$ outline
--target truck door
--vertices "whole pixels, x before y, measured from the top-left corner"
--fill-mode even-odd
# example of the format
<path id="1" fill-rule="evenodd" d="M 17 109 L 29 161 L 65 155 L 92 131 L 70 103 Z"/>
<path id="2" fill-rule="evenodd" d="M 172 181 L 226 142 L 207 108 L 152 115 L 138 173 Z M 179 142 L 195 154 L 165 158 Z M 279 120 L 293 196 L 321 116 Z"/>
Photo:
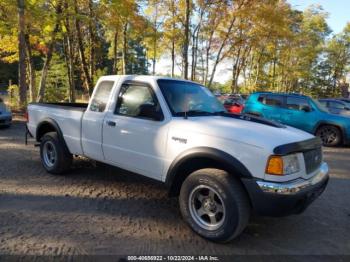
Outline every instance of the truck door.
<path id="1" fill-rule="evenodd" d="M 283 112 L 282 107 L 284 102 L 284 98 L 282 95 L 268 94 L 266 95 L 265 95 L 261 102 L 265 105 L 260 109 L 262 110 L 262 114 L 265 118 L 273 120 L 280 122 L 282 121 L 282 116 Z"/>
<path id="2" fill-rule="evenodd" d="M 82 122 L 82 131 L 81 138 L 83 151 L 85 156 L 89 157 L 96 160 L 103 160 L 102 141 L 102 130 L 103 122 L 107 108 L 108 101 L 115 81 L 100 81 L 94 91 L 89 105 L 83 117 Z"/>
<path id="3" fill-rule="evenodd" d="M 115 107 L 113 112 L 108 112 L 106 116 L 103 131 L 103 150 L 106 161 L 125 169 L 157 179 L 161 179 L 163 167 L 163 159 L 165 150 L 167 131 L 168 130 L 160 104 L 154 91 L 151 86 L 145 83 L 135 82 L 125 82 L 120 88 Z"/>
<path id="4" fill-rule="evenodd" d="M 315 116 L 315 112 L 312 108 L 307 99 L 303 97 L 291 96 L 287 96 L 286 101 L 285 108 L 283 116 L 283 123 L 308 132 L 312 132 L 314 126 L 316 121 L 317 123 L 317 119 Z"/>

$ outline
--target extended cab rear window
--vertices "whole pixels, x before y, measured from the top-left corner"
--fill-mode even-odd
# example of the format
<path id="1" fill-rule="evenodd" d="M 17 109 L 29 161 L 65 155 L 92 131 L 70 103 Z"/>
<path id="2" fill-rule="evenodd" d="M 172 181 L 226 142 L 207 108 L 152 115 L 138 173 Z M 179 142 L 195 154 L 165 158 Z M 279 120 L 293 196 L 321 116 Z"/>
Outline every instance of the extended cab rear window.
<path id="1" fill-rule="evenodd" d="M 114 85 L 114 81 L 103 81 L 99 83 L 96 90 L 91 102 L 90 107 L 90 111 L 99 112 L 104 112 L 106 108 L 107 103 L 108 103 L 109 96 L 111 92 L 113 85 Z"/>

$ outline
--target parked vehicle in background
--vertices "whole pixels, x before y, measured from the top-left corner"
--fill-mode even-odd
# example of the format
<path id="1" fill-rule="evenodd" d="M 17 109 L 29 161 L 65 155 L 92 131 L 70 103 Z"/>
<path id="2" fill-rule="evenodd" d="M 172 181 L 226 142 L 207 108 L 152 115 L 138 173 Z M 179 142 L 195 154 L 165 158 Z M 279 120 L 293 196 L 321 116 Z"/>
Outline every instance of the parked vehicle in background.
<path id="1" fill-rule="evenodd" d="M 322 139 L 324 146 L 336 146 L 342 144 L 350 144 L 350 118 L 342 115 L 331 114 L 326 107 L 325 107 L 317 101 L 307 96 L 296 94 L 258 92 L 250 95 L 246 103 L 243 112 L 249 114 L 262 117 L 283 123 L 300 129 L 318 136 Z"/>
<path id="2" fill-rule="evenodd" d="M 40 144 L 40 154 L 43 167 L 50 173 L 61 174 L 69 169 L 74 155 L 80 155 L 134 172 L 163 182 L 168 186 L 170 196 L 178 196 L 180 209 L 184 219 L 195 232 L 204 237 L 213 241 L 225 242 L 239 235 L 248 223 L 251 211 L 262 215 L 279 216 L 300 213 L 324 191 L 328 181 L 328 166 L 323 160 L 320 140 L 305 132 L 263 119 L 227 113 L 223 106 L 206 87 L 193 82 L 153 76 L 104 76 L 99 79 L 90 100 L 89 104 L 35 103 L 28 106 L 28 130 Z"/>
<path id="3" fill-rule="evenodd" d="M 241 98 L 245 100 L 247 100 L 249 96 L 249 94 L 241 94 Z"/>
<path id="4" fill-rule="evenodd" d="M 230 97 L 223 99 L 223 104 L 226 110 L 230 113 L 240 114 L 244 108 L 244 100 L 240 98 L 234 97 Z"/>
<path id="5" fill-rule="evenodd" d="M 350 109 L 350 98 L 336 98 L 336 100 L 339 100 L 345 102 L 348 106 Z"/>
<path id="6" fill-rule="evenodd" d="M 226 97 L 233 98 L 239 98 L 241 102 L 242 103 L 244 104 L 248 96 L 249 95 L 244 94 L 232 93 L 225 96 L 228 96 Z"/>
<path id="7" fill-rule="evenodd" d="M 5 104 L 2 98 L 0 98 L 0 126 L 7 126 L 7 127 L 11 125 L 12 121 L 12 115 L 11 111 Z"/>
<path id="8" fill-rule="evenodd" d="M 346 115 L 350 116 L 350 104 L 347 103 L 343 101 L 335 99 L 319 99 L 318 101 L 328 109 L 331 113 L 335 114 L 339 114 Z"/>

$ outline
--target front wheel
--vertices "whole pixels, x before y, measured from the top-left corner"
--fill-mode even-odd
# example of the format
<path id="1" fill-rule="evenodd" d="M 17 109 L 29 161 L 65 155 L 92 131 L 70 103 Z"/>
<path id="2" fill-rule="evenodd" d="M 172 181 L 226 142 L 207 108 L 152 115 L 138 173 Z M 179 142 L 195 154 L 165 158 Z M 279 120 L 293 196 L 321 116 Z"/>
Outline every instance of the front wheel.
<path id="1" fill-rule="evenodd" d="M 250 205 L 246 194 L 241 184 L 233 176 L 222 170 L 214 169 L 202 169 L 192 173 L 184 182 L 181 188 L 179 200 L 182 215 L 185 220 L 196 233 L 207 239 L 218 242 L 226 242 L 238 236 L 246 226 L 249 220 L 250 214 Z"/>
<path id="2" fill-rule="evenodd" d="M 338 146 L 341 142 L 341 133 L 339 129 L 337 127 L 329 125 L 324 125 L 317 129 L 316 136 L 320 137 L 322 141 L 324 146 L 335 147 L 333 146 Z"/>
<path id="3" fill-rule="evenodd" d="M 41 161 L 43 166 L 47 172 L 54 174 L 61 174 L 67 171 L 70 167 L 72 163 L 72 156 L 64 146 L 61 141 L 60 141 L 56 132 L 49 132 L 42 137 L 40 145 L 40 151 Z"/>

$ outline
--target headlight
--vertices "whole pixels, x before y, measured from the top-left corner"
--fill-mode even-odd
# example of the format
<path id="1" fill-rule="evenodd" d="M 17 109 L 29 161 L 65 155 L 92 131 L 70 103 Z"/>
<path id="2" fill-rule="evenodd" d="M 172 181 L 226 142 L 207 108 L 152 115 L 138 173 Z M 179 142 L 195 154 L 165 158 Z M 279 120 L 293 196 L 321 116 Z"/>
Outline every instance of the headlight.
<path id="1" fill-rule="evenodd" d="M 297 154 L 290 154 L 292 155 L 280 156 L 274 156 L 274 155 L 269 157 L 266 168 L 266 173 L 272 175 L 280 175 L 278 176 L 288 175 L 299 172 L 300 171 L 300 167 Z"/>

